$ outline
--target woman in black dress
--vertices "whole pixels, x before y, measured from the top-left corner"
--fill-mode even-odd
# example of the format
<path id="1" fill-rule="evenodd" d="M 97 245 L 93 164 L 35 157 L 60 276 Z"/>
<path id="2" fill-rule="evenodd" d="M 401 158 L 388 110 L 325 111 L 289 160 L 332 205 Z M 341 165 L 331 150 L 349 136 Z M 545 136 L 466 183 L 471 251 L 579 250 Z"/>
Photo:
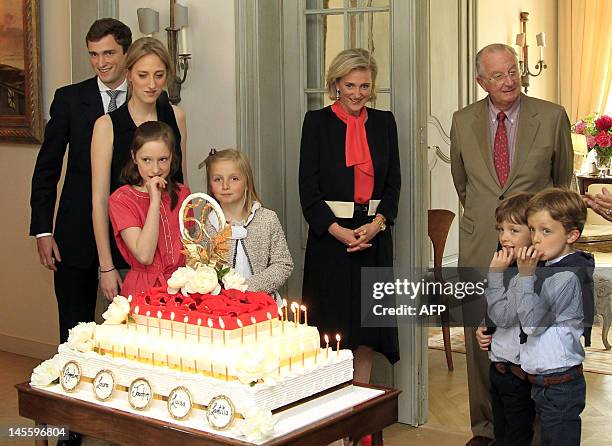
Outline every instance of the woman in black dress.
<path id="1" fill-rule="evenodd" d="M 375 99 L 376 63 L 368 51 L 361 49 L 348 49 L 338 54 L 329 67 L 326 82 L 331 99 L 336 101 L 333 105 L 307 113 L 304 119 L 300 153 L 299 182 L 301 206 L 309 228 L 304 268 L 303 297 L 313 321 L 322 333 L 328 333 L 332 339 L 337 332 L 354 352 L 354 380 L 361 382 L 369 382 L 374 350 L 383 353 L 392 364 L 399 360 L 397 328 L 363 328 L 361 321 L 361 267 L 393 267 L 393 251 L 391 233 L 386 228 L 394 223 L 397 212 L 401 180 L 396 123 L 392 113 L 365 107 L 366 102 Z"/>
<path id="2" fill-rule="evenodd" d="M 93 132 L 91 153 L 92 167 L 93 222 L 100 267 L 100 286 L 105 297 L 110 300 L 118 293 L 121 287 L 121 278 L 117 270 L 130 268 L 120 254 L 110 230 L 108 211 L 109 195 L 121 185 L 119 179 L 120 173 L 126 163 L 131 159 L 130 148 L 135 130 L 141 124 L 148 121 L 163 121 L 173 129 L 177 145 L 176 152 L 181 159 L 181 166 L 173 179 L 183 184 L 183 171 L 185 164 L 186 130 L 185 115 L 182 109 L 169 103 L 167 96 L 163 89 L 174 74 L 174 69 L 167 51 L 161 42 L 154 38 L 144 37 L 135 41 L 130 47 L 125 57 L 128 85 L 128 101 L 118 109 L 101 117 L 96 121 Z"/>

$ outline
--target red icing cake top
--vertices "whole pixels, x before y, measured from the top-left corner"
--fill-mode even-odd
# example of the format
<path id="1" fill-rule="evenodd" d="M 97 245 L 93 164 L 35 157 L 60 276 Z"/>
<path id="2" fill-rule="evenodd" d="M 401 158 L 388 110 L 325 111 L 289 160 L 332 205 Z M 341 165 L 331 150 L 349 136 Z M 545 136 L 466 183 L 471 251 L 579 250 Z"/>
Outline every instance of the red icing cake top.
<path id="1" fill-rule="evenodd" d="M 160 311 L 162 319 L 171 320 L 171 314 L 174 313 L 174 322 L 184 322 L 187 315 L 189 324 L 196 325 L 199 318 L 203 327 L 208 327 L 211 319 L 213 328 L 230 330 L 238 328 L 237 317 L 245 327 L 252 323 L 251 317 L 257 322 L 262 322 L 268 320 L 268 313 L 274 318 L 278 318 L 278 308 L 272 297 L 265 293 L 248 291 L 244 292 L 233 289 L 222 289 L 220 294 L 216 295 L 191 293 L 188 297 L 180 293 L 170 295 L 165 287 L 155 287 L 150 289 L 148 293 L 144 293 L 133 299 L 131 303 L 131 313 L 135 313 L 138 306 L 137 314 L 144 315 L 149 311 L 150 317 L 157 318 Z M 221 317 L 224 327 L 220 321 Z"/>

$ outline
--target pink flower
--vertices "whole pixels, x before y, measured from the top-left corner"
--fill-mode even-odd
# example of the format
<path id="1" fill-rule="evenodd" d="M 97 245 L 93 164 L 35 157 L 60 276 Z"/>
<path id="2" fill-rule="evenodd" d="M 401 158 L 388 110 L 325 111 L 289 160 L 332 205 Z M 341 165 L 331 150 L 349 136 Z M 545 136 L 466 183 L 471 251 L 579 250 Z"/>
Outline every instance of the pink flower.
<path id="1" fill-rule="evenodd" d="M 595 137 L 589 134 L 586 135 L 587 145 L 589 149 L 591 149 L 597 145 Z"/>
<path id="2" fill-rule="evenodd" d="M 595 139 L 598 146 L 603 147 L 608 147 L 612 146 L 612 135 L 608 133 L 605 131 L 601 131 L 596 135 Z"/>
<path id="3" fill-rule="evenodd" d="M 587 126 L 585 122 L 583 121 L 578 121 L 575 125 L 575 133 L 580 134 L 584 134 L 585 131 Z"/>
<path id="4" fill-rule="evenodd" d="M 600 131 L 608 131 L 612 126 L 612 116 L 607 115 L 603 115 L 595 120 L 595 127 Z"/>

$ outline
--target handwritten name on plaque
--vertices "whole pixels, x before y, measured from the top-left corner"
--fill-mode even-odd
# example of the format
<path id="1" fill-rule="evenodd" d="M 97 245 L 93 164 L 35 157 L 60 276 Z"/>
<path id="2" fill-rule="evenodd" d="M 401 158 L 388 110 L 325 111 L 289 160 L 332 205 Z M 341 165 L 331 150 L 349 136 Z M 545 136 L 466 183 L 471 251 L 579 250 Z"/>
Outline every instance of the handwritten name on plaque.
<path id="1" fill-rule="evenodd" d="M 70 392 L 74 391 L 80 382 L 81 380 L 81 371 L 80 367 L 77 362 L 73 361 L 68 361 L 64 366 L 61 371 L 60 378 L 60 383 L 62 387 L 65 391 Z"/>
<path id="2" fill-rule="evenodd" d="M 142 378 L 138 378 L 133 381 L 130 386 L 128 390 L 128 399 L 131 406 L 135 409 L 139 410 L 143 410 L 149 405 L 153 398 L 153 392 L 150 383 L 146 379 Z"/>

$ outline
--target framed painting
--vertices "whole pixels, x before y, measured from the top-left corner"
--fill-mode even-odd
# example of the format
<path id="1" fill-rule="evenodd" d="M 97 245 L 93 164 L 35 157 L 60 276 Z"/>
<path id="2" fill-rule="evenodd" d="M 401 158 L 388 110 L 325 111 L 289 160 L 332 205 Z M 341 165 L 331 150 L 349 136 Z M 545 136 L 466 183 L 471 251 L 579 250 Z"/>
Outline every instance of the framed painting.
<path id="1" fill-rule="evenodd" d="M 42 85 L 40 52 L 39 0 L 0 0 L 0 142 L 41 143 L 43 135 L 42 106 Z"/>

